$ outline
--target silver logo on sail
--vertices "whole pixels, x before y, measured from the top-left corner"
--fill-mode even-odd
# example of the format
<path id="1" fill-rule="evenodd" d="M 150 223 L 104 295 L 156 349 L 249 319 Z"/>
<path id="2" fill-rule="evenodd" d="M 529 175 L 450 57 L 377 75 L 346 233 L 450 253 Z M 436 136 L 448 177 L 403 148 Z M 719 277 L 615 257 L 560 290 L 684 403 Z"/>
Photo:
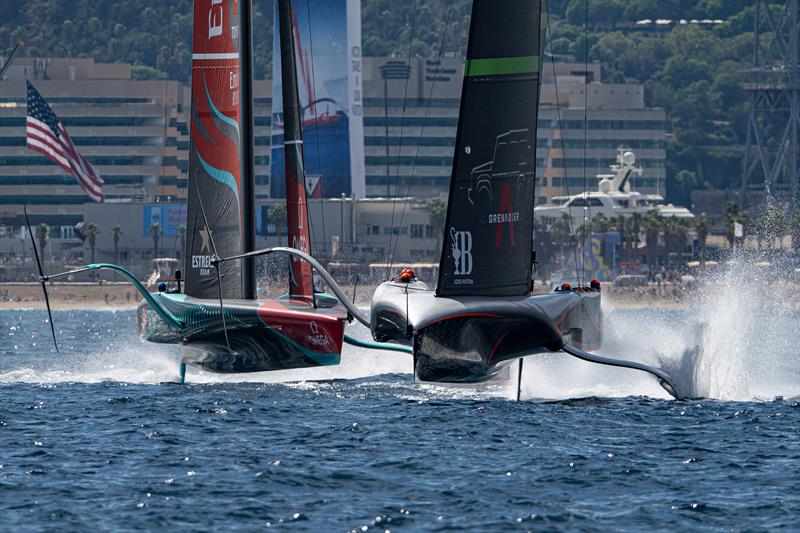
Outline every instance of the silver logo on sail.
<path id="1" fill-rule="evenodd" d="M 451 247 L 451 251 L 455 264 L 454 274 L 458 276 L 466 276 L 471 274 L 473 269 L 472 244 L 472 234 L 468 231 L 459 231 L 451 227 L 450 229 Z"/>

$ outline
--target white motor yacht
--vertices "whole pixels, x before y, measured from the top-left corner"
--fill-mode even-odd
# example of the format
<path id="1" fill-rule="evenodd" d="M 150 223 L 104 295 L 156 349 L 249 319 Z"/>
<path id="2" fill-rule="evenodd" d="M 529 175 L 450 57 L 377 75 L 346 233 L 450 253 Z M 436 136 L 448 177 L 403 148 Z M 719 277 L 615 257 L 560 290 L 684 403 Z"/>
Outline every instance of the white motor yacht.
<path id="1" fill-rule="evenodd" d="M 550 204 L 536 208 L 535 217 L 546 218 L 546 224 L 550 226 L 565 214 L 572 217 L 575 231 L 587 220 L 601 213 L 610 219 L 621 215 L 629 217 L 636 213 L 644 214 L 655 209 L 664 217 L 677 217 L 683 219 L 693 219 L 694 215 L 685 207 L 666 204 L 663 197 L 657 194 L 645 194 L 632 190 L 631 183 L 632 175 L 642 175 L 642 168 L 636 166 L 636 155 L 630 150 L 620 149 L 615 164 L 610 166 L 611 174 L 598 174 L 598 190 L 567 196 L 556 196 L 552 198 Z"/>

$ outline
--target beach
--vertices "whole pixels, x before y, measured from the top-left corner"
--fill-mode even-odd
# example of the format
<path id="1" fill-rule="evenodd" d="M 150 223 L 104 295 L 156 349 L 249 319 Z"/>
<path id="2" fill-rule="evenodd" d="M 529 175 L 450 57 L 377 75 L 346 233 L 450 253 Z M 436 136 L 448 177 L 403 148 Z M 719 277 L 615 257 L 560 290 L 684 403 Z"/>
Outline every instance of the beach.
<path id="1" fill-rule="evenodd" d="M 134 309 L 142 297 L 126 282 L 67 283 L 48 283 L 48 293 L 51 305 L 55 309 Z M 681 308 L 687 305 L 684 291 L 668 287 L 616 288 L 609 285 L 604 288 L 609 303 L 619 308 L 635 308 L 655 306 L 669 308 Z M 36 309 L 44 306 L 44 299 L 40 284 L 33 282 L 25 283 L 0 283 L 0 309 Z M 358 289 L 359 305 L 368 305 L 370 296 L 376 287 L 364 286 Z M 349 294 L 353 290 L 349 287 L 342 287 Z M 543 292 L 537 288 L 537 293 Z"/>
<path id="2" fill-rule="evenodd" d="M 141 299 L 140 295 L 126 282 L 82 282 L 48 283 L 48 293 L 52 309 L 111 309 L 118 310 L 135 308 Z M 668 309 L 682 309 L 698 304 L 697 291 L 690 286 L 678 284 L 654 284 L 636 287 L 616 287 L 611 283 L 603 285 L 604 299 L 610 306 L 621 309 L 637 309 L 653 307 Z M 0 309 L 37 309 L 44 306 L 44 299 L 40 284 L 34 282 L 18 283 L 0 283 Z M 788 295 L 791 301 L 795 302 L 796 310 L 800 312 L 800 283 L 782 282 L 778 293 Z M 357 304 L 361 306 L 368 306 L 371 296 L 375 289 L 375 285 L 358 286 Z M 550 290 L 538 286 L 535 294 L 542 294 Z M 346 294 L 351 294 L 353 289 L 351 286 L 342 286 Z M 267 297 L 278 297 L 277 293 Z"/>
<path id="3" fill-rule="evenodd" d="M 51 305 L 55 309 L 114 309 L 135 308 L 141 298 L 128 282 L 102 282 L 90 283 L 48 283 L 48 293 Z M 0 283 L 0 309 L 36 309 L 44 306 L 44 298 L 40 283 L 28 282 L 26 283 Z"/>

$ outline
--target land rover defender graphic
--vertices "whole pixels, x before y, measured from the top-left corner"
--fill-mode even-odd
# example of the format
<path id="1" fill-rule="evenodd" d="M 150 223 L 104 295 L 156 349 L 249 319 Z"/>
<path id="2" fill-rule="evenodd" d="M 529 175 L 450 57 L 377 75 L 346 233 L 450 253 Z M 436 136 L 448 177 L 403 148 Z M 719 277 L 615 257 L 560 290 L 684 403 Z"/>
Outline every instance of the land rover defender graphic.
<path id="1" fill-rule="evenodd" d="M 530 136 L 530 132 L 527 128 L 510 130 L 497 136 L 495 142 L 494 156 L 492 160 L 472 168 L 470 185 L 467 191 L 469 202 L 478 208 L 480 220 L 486 222 L 489 214 L 493 210 L 495 194 L 493 182 L 506 178 L 516 178 L 516 194 L 523 193 L 528 182 L 534 175 L 533 163 L 534 159 L 534 152 Z"/>

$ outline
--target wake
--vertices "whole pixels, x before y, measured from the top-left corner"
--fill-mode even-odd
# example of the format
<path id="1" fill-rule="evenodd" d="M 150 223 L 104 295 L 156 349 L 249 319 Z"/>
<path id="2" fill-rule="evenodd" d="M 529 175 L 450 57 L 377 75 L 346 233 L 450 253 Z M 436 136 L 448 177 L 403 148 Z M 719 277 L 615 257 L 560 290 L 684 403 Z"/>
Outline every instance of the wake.
<path id="1" fill-rule="evenodd" d="M 732 401 L 770 400 L 779 396 L 791 398 L 800 397 L 800 337 L 797 333 L 800 318 L 792 292 L 797 287 L 786 281 L 776 280 L 774 274 L 752 263 L 740 260 L 709 276 L 683 309 L 616 309 L 605 300 L 603 312 L 604 341 L 599 353 L 642 362 L 663 369 L 671 376 L 678 393 L 687 398 L 705 398 Z M 642 395 L 670 399 L 653 378 L 634 371 L 595 366 L 560 354 L 526 358 L 523 376 L 523 397 L 562 399 L 583 396 L 619 396 Z"/>
<path id="2" fill-rule="evenodd" d="M 679 393 L 687 397 L 742 401 L 800 397 L 800 337 L 796 331 L 800 320 L 791 291 L 797 287 L 775 279 L 763 268 L 741 261 L 719 271 L 698 288 L 685 309 L 617 309 L 604 300 L 604 341 L 599 353 L 638 361 L 661 368 L 670 374 Z M 45 311 L 8 311 L 0 319 L 0 383 L 116 382 L 153 384 L 177 381 L 178 349 L 141 342 L 134 334 L 133 313 L 98 311 L 56 312 L 55 320 L 63 354 L 60 358 L 52 349 Z M 612 368 L 579 361 L 564 354 L 546 354 L 525 358 L 522 380 L 522 399 L 566 399 L 591 396 L 618 397 L 641 395 L 659 398 L 671 398 L 652 377 L 634 370 Z M 354 380 L 372 377 L 384 383 L 384 375 L 413 373 L 411 356 L 345 346 L 340 366 L 285 371 L 228 375 L 212 374 L 190 368 L 186 378 L 188 383 L 223 383 L 248 382 L 309 384 L 326 380 Z M 468 388 L 419 385 L 422 395 L 464 397 L 485 392 L 470 392 Z M 517 364 L 512 365 L 507 384 L 490 388 L 492 395 L 512 398 L 516 396 Z M 348 334 L 363 340 L 370 340 L 369 330 L 358 324 L 348 326 Z"/>

